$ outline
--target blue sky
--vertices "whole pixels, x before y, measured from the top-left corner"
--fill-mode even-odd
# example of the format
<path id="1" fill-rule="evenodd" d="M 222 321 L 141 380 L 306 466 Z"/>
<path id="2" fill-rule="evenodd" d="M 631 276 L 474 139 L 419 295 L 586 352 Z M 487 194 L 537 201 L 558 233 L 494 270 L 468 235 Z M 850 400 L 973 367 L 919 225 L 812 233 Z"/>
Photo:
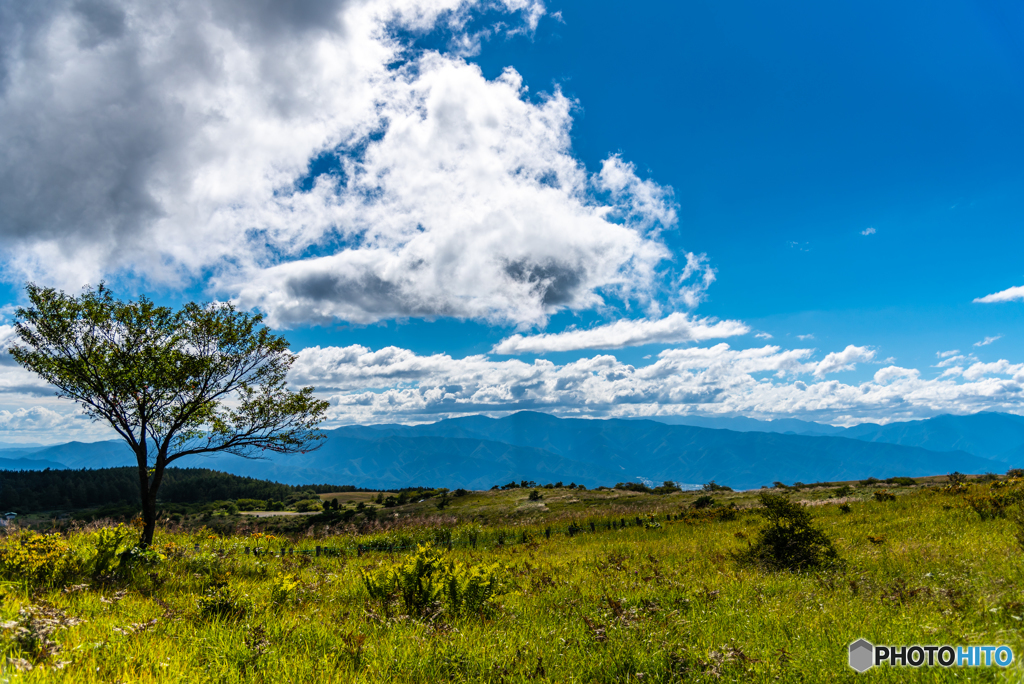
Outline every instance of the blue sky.
<path id="1" fill-rule="evenodd" d="M 164 302 L 217 297 L 263 311 L 299 354 L 293 378 L 332 399 L 332 422 L 414 422 L 470 412 L 502 413 L 523 407 L 591 417 L 687 413 L 804 418 L 844 424 L 991 410 L 1022 412 L 1024 305 L 1024 229 L 1024 8 L 1015 3 L 640 3 L 554 1 L 300 3 L 280 12 L 239 2 L 155 9 L 146 3 L 113 0 L 88 7 L 56 3 L 40 14 L 6 2 L 0 117 L 12 123 L 0 135 L 0 228 L 7 329 L 26 278 L 74 290 L 103 277 L 125 296 L 144 292 Z M 52 432 L 98 434 L 9 363 L 0 365 L 0 426 L 14 441 Z M 159 40 L 140 40 L 159 24 Z"/>

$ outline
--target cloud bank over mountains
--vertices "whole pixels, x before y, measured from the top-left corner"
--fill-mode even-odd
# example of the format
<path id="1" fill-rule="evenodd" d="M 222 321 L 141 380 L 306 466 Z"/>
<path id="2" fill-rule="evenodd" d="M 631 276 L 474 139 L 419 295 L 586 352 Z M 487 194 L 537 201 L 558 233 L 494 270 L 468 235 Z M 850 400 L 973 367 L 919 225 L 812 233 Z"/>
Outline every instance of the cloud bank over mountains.
<path id="1" fill-rule="evenodd" d="M 879 369 L 869 381 L 849 385 L 826 377 L 875 360 L 875 350 L 851 345 L 814 362 L 812 349 L 787 350 L 774 346 L 736 350 L 721 342 L 715 346 L 665 349 L 646 367 L 627 364 L 610 355 L 598 355 L 559 365 L 541 358 L 529 363 L 517 359 L 497 361 L 482 355 L 457 359 L 445 354 L 423 356 L 395 347 L 373 350 L 357 345 L 345 347 L 310 347 L 299 352 L 290 379 L 297 384 L 312 384 L 332 400 L 331 417 L 337 423 L 366 423 L 434 420 L 466 413 L 484 412 L 493 415 L 524 409 L 543 410 L 560 416 L 625 417 L 684 414 L 739 415 L 768 419 L 798 415 L 828 423 L 849 425 L 867 420 L 889 422 L 936 414 L 1019 409 L 1019 397 L 1024 388 L 1024 364 L 976 363 L 957 372 L 959 383 L 955 377 L 923 378 L 918 370 L 889 365 Z"/>

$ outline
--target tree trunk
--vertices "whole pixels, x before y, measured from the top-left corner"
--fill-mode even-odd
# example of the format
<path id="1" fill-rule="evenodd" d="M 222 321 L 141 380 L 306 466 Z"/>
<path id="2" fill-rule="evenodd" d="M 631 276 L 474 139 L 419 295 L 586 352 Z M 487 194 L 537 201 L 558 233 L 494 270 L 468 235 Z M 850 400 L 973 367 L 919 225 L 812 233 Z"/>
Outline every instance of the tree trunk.
<path id="1" fill-rule="evenodd" d="M 162 455 L 158 455 L 153 470 L 152 478 L 149 477 L 148 468 L 140 466 L 140 480 L 143 521 L 144 525 L 139 545 L 142 549 L 146 549 L 152 544 L 155 531 L 157 508 L 156 497 L 162 478 L 165 466 L 165 460 Z M 140 459 L 140 464 L 145 462 Z"/>
<path id="2" fill-rule="evenodd" d="M 137 452 L 137 456 L 140 484 L 141 503 L 144 523 L 143 533 L 140 542 L 140 548 L 146 549 L 152 542 L 155 525 L 155 497 L 151 507 L 150 500 L 151 500 L 147 458 L 144 448 L 141 452 Z"/>
<path id="3" fill-rule="evenodd" d="M 148 548 L 152 543 L 155 531 L 156 519 L 156 502 L 155 489 L 151 488 L 151 490 L 143 500 L 143 517 L 144 525 L 142 535 L 140 542 L 140 547 L 144 549 Z"/>

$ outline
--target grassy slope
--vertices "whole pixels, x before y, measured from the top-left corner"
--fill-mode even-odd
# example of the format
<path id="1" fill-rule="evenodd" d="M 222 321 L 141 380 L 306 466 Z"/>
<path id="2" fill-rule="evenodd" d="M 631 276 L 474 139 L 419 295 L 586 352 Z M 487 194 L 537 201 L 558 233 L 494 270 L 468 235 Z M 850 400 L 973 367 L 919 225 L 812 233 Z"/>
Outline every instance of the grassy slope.
<path id="1" fill-rule="evenodd" d="M 832 536 L 848 566 L 844 573 L 816 575 L 768 574 L 737 567 L 730 557 L 762 525 L 758 516 L 743 512 L 736 521 L 692 524 L 673 522 L 651 531 L 636 527 L 543 539 L 543 525 L 603 514 L 618 516 L 646 507 L 678 512 L 693 494 L 659 497 L 623 493 L 547 491 L 541 504 L 528 502 L 525 490 L 481 493 L 458 499 L 437 519 L 476 520 L 491 525 L 534 524 L 535 542 L 495 548 L 483 541 L 477 550 L 458 545 L 450 554 L 469 563 L 500 562 L 506 592 L 494 617 L 425 621 L 403 618 L 382 619 L 362 588 L 360 570 L 395 559 L 379 553 L 334 558 L 246 556 L 240 548 L 261 543 L 250 538 L 211 538 L 205 533 L 160 534 L 158 544 L 172 542 L 188 551 L 162 562 L 151 577 L 143 573 L 121 601 L 104 603 L 120 586 L 99 586 L 68 594 L 49 589 L 32 600 L 27 590 L 9 586 L 0 617 L 12 620 L 20 604 L 47 602 L 87 621 L 58 633 L 69 665 L 61 672 L 39 669 L 21 676 L 25 681 L 126 682 L 495 681 L 621 682 L 700 681 L 853 681 L 859 677 L 846 666 L 846 645 L 860 637 L 882 644 L 1007 644 L 1024 656 L 1019 629 L 1024 612 L 1024 566 L 1008 520 L 982 521 L 956 497 L 923 490 L 902 490 L 896 502 L 878 503 L 860 489 L 848 515 L 832 504 L 814 507 L 815 521 Z M 1024 671 L 1016 665 L 1012 671 L 877 668 L 858 678 L 873 681 L 1018 681 Z M 240 619 L 207 619 L 199 616 L 195 600 L 218 578 L 254 601 L 252 614 Z M 276 577 L 294 573 L 301 582 L 288 605 L 274 605 L 270 596 Z M 291 540 L 307 550 L 318 544 L 344 545 L 352 539 L 307 537 Z M 135 635 L 113 631 L 154 618 L 156 625 Z M 717 498 L 746 503 L 752 495 L 736 494 Z M 457 542 L 465 538 L 462 526 L 453 533 Z M 823 499 L 827 491 L 800 495 Z"/>

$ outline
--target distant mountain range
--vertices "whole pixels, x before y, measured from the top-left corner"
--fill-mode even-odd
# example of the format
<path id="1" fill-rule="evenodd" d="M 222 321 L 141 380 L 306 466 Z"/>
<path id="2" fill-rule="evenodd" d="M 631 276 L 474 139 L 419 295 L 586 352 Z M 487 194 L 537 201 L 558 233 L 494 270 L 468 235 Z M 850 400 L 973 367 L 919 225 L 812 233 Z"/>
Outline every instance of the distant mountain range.
<path id="1" fill-rule="evenodd" d="M 575 482 L 589 487 L 643 479 L 699 484 L 712 480 L 738 488 L 754 488 L 780 480 L 787 483 L 931 475 L 957 471 L 972 473 L 997 472 L 1024 465 L 1024 418 L 1009 414 L 983 413 L 967 416 L 945 415 L 922 421 L 840 428 L 799 420 L 761 421 L 744 418 L 681 418 L 650 420 L 620 420 L 562 419 L 536 412 L 520 412 L 499 420 L 474 415 L 420 426 L 384 425 L 344 427 L 329 431 L 321 449 L 302 455 L 278 456 L 265 460 L 251 460 L 229 455 L 184 458 L 174 464 L 181 467 L 203 467 L 290 484 L 338 482 L 364 487 L 385 488 L 424 485 L 481 489 L 515 480 Z M 71 442 L 50 447 L 9 445 L 0 446 L 0 470 L 36 470 L 48 468 L 99 468 L 134 464 L 134 457 L 121 441 L 89 443 Z"/>

